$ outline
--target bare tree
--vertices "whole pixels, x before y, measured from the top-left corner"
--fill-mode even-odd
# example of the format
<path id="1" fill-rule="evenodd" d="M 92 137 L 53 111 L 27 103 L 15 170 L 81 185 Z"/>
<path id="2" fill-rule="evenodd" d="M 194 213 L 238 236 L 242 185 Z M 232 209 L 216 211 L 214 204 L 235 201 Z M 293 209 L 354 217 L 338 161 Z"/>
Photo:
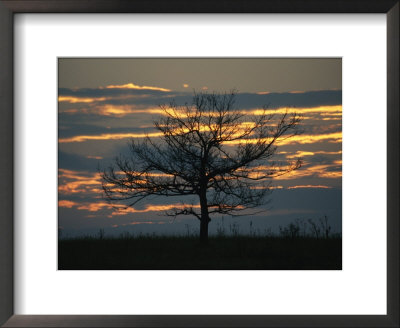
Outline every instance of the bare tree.
<path id="1" fill-rule="evenodd" d="M 121 202 L 127 207 L 133 206 L 150 195 L 167 196 L 178 196 L 197 195 L 199 203 L 185 204 L 166 213 L 168 216 L 193 215 L 200 221 L 200 240 L 205 241 L 208 237 L 208 227 L 211 215 L 215 213 L 237 215 L 246 210 L 255 208 L 266 203 L 265 198 L 271 192 L 270 183 L 271 178 L 290 172 L 300 167 L 300 160 L 285 163 L 271 161 L 276 151 L 278 141 L 292 136 L 298 133 L 299 116 L 286 113 L 279 117 L 269 114 L 266 108 L 256 115 L 249 115 L 242 111 L 234 109 L 236 92 L 225 94 L 195 93 L 191 104 L 179 106 L 174 102 L 161 106 L 164 116 L 155 123 L 155 128 L 160 132 L 161 138 L 145 138 L 143 142 L 130 141 L 130 157 L 117 157 L 114 165 L 101 172 L 103 189 L 106 198 L 111 202 Z"/>

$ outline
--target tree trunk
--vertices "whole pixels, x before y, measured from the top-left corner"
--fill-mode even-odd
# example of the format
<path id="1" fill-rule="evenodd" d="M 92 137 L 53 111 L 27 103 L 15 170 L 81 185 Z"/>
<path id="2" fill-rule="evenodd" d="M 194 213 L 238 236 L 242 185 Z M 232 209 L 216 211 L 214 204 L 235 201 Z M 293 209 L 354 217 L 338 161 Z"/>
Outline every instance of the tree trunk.
<path id="1" fill-rule="evenodd" d="M 200 226 L 200 240 L 202 243 L 206 243 L 208 239 L 208 226 L 209 220 L 205 220 L 201 219 Z"/>
<path id="2" fill-rule="evenodd" d="M 204 243 L 206 243 L 208 239 L 208 225 L 210 221 L 208 210 L 207 198 L 206 193 L 206 189 L 205 189 L 200 192 L 200 205 L 201 209 L 200 230 L 200 241 Z"/>

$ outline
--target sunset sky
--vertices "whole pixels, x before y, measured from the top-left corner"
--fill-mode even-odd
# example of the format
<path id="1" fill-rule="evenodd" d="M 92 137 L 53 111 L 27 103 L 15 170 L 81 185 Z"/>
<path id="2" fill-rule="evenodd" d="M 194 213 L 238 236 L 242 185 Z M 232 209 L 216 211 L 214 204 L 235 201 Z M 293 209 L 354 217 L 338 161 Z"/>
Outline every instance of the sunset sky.
<path id="1" fill-rule="evenodd" d="M 213 217 L 209 227 L 211 235 L 223 226 L 227 233 L 235 224 L 243 234 L 251 229 L 263 232 L 270 228 L 274 231 L 296 219 L 317 219 L 327 214 L 334 232 L 341 232 L 342 208 L 342 66 L 341 59 L 181 59 L 89 59 L 63 58 L 59 60 L 58 119 L 58 182 L 58 210 L 59 228 L 63 236 L 93 234 L 103 228 L 108 235 L 117 235 L 126 231 L 130 233 L 184 234 L 198 231 L 198 220 L 192 216 L 183 216 L 172 219 L 163 215 L 165 211 L 186 201 L 181 197 L 152 197 L 145 200 L 129 210 L 123 210 L 113 207 L 103 198 L 99 176 L 97 169 L 108 167 L 119 154 L 128 155 L 128 143 L 131 138 L 140 139 L 147 135 L 152 138 L 159 138 L 159 134 L 153 127 L 153 122 L 162 115 L 159 105 L 168 103 L 173 100 L 179 105 L 191 101 L 194 92 L 226 92 L 237 89 L 236 108 L 250 115 L 259 115 L 264 105 L 273 113 L 280 114 L 288 110 L 302 115 L 301 134 L 278 143 L 276 160 L 301 158 L 304 164 L 300 169 L 272 180 L 273 189 L 267 211 L 253 216 L 233 217 L 220 215 Z"/>

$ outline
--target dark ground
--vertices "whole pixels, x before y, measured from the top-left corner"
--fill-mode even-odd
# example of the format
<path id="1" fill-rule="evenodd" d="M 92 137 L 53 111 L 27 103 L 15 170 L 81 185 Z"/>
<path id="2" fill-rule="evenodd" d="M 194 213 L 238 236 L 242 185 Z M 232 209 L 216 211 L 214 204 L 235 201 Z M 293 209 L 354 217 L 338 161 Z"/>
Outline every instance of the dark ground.
<path id="1" fill-rule="evenodd" d="M 224 270 L 228 269 L 267 270 L 342 270 L 342 238 L 336 238 L 323 239 L 309 238 L 255 237 L 242 236 L 232 237 L 210 237 L 206 245 L 200 244 L 198 237 L 156 237 L 104 238 L 100 239 L 91 237 L 60 240 L 58 252 L 58 269 L 63 270 L 185 270 L 199 269 Z"/>

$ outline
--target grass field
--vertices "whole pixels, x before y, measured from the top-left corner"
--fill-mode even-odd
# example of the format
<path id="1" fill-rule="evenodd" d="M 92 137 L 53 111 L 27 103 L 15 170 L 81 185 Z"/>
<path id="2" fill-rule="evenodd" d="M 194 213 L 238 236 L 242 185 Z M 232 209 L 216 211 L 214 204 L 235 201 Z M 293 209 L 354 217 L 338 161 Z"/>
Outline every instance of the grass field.
<path id="1" fill-rule="evenodd" d="M 266 270 L 342 270 L 342 241 L 341 237 L 323 239 L 307 237 L 299 238 L 236 236 L 210 237 L 206 245 L 200 243 L 197 236 L 173 237 L 144 236 L 139 237 L 101 238 L 89 237 L 59 240 L 58 257 L 58 269 L 63 270 L 194 270 L 209 269 L 220 270 L 233 269 L 240 270 L 244 269 L 253 270 L 261 269 Z"/>

